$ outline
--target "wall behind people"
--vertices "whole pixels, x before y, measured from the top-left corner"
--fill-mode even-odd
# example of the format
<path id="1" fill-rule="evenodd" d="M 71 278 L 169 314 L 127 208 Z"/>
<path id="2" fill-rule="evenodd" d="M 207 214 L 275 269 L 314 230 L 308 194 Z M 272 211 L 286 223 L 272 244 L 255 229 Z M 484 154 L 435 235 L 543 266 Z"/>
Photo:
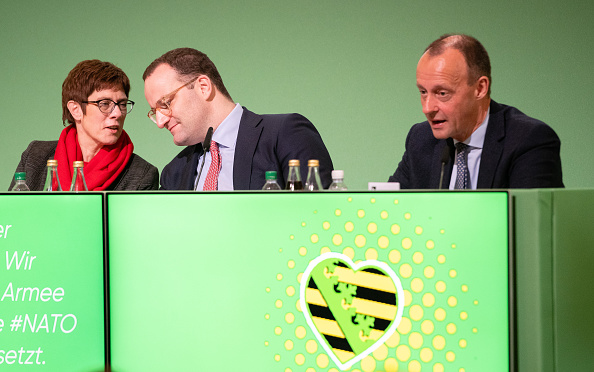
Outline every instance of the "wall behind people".
<path id="1" fill-rule="evenodd" d="M 512 105 L 552 126 L 561 138 L 565 186 L 570 187 L 594 187 L 594 148 L 590 142 L 590 104 L 594 75 L 592 71 L 594 31 L 590 16 L 594 11 L 594 3 L 551 0 L 535 2 L 461 0 L 454 2 L 432 1 L 284 1 L 272 0 L 245 2 L 232 1 L 158 0 L 85 2 L 57 0 L 52 2 L 28 1 L 6 3 L 0 15 L 0 123 L 2 130 L 0 137 L 0 188 L 7 189 L 21 153 L 32 139 L 57 140 L 61 130 L 61 85 L 68 72 L 81 60 L 95 58 L 112 62 L 123 69 L 130 77 L 132 88 L 130 98 L 137 103 L 124 126 L 135 145 L 135 151 L 161 170 L 181 149 L 173 145 L 170 133 L 159 129 L 146 116 L 149 107 L 144 98 L 142 72 L 151 61 L 170 49 L 186 46 L 204 51 L 215 62 L 233 99 L 257 113 L 299 112 L 309 118 L 319 130 L 331 154 L 336 168 L 345 170 L 347 184 L 353 189 L 365 189 L 368 181 L 385 181 L 393 172 L 404 151 L 404 142 L 411 125 L 424 120 L 415 81 L 416 64 L 425 47 L 444 32 L 470 33 L 483 43 L 490 55 L 493 69 L 493 99 Z"/>

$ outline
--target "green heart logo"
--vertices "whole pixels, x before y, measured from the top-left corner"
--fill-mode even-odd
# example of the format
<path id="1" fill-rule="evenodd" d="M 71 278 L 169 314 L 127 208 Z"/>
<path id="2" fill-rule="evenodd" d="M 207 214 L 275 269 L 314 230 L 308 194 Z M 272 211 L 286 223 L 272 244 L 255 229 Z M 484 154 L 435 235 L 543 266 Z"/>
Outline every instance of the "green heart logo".
<path id="1" fill-rule="evenodd" d="M 380 346 L 395 332 L 403 314 L 404 296 L 401 282 L 394 272 L 386 263 L 373 260 L 363 261 L 355 265 L 348 256 L 337 253 L 325 253 L 310 262 L 302 277 L 300 288 L 300 302 L 306 321 L 321 345 L 339 368 L 345 370 L 364 358 Z"/>

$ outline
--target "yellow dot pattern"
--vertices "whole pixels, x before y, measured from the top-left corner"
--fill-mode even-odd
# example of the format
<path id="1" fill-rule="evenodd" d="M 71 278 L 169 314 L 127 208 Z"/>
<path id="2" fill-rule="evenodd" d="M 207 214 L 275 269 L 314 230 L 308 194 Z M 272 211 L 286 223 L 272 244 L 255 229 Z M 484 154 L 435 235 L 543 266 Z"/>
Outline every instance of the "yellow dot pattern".
<path id="1" fill-rule="evenodd" d="M 435 274 L 435 270 L 433 267 L 429 266 L 426 266 L 424 270 L 424 275 L 427 279 L 431 279 L 433 278 Z"/>
<path id="2" fill-rule="evenodd" d="M 368 260 L 377 260 L 378 258 L 378 251 L 373 248 L 369 248 L 365 253 L 365 259 Z"/>
<path id="3" fill-rule="evenodd" d="M 318 347 L 318 345 L 316 341 L 314 340 L 308 340 L 306 343 L 306 351 L 311 354 L 315 353 L 317 351 Z"/>
<path id="4" fill-rule="evenodd" d="M 415 252 L 412 257 L 414 263 L 416 264 L 420 264 L 423 262 L 424 256 L 422 252 Z"/>
<path id="5" fill-rule="evenodd" d="M 319 354 L 316 358 L 316 362 L 317 366 L 321 368 L 325 368 L 328 367 L 329 363 L 329 359 L 327 355 L 325 354 Z"/>
<path id="6" fill-rule="evenodd" d="M 336 246 L 340 246 L 342 243 L 342 236 L 339 234 L 335 234 L 332 238 L 332 243 Z"/>
<path id="7" fill-rule="evenodd" d="M 418 278 L 414 278 L 411 282 L 411 288 L 413 292 L 418 293 L 422 291 L 424 286 L 424 283 L 422 279 Z"/>
<path id="8" fill-rule="evenodd" d="M 298 223 L 305 233 L 290 234 L 289 239 L 295 248 L 282 247 L 277 251 L 285 258 L 283 266 L 286 270 L 278 273 L 276 279 L 278 286 L 271 285 L 266 288 L 267 295 L 274 296 L 272 303 L 280 314 L 266 314 L 265 319 L 273 324 L 269 338 L 264 341 L 265 346 L 272 348 L 276 342 L 282 349 L 277 349 L 274 358 L 286 372 L 301 370 L 308 372 L 321 370 L 340 372 L 305 322 L 301 310 L 298 289 L 307 263 L 321 254 L 332 252 L 343 253 L 356 263 L 365 260 L 379 260 L 390 264 L 402 282 L 404 293 L 404 313 L 396 332 L 369 354 L 351 368 L 351 372 L 392 371 L 406 370 L 411 371 L 446 371 L 445 364 L 456 362 L 457 354 L 467 349 L 470 338 L 468 332 L 478 333 L 478 329 L 469 320 L 469 302 L 478 305 L 478 298 L 467 297 L 470 292 L 468 285 L 460 283 L 461 273 L 450 263 L 445 265 L 452 251 L 443 248 L 456 248 L 456 244 L 447 241 L 446 229 L 433 226 L 428 222 L 415 221 L 412 211 L 403 211 L 404 204 L 395 199 L 392 207 L 369 199 L 370 208 L 356 209 L 348 208 L 332 210 L 330 216 L 318 211 L 311 211 L 315 219 L 305 219 Z M 291 274 L 290 270 L 296 269 L 301 272 Z M 462 366 L 456 366 L 455 370 L 463 371 Z M 286 305 L 295 303 L 295 309 Z M 354 197 L 349 197 L 348 202 L 354 201 Z"/>
<path id="9" fill-rule="evenodd" d="M 298 339 L 302 339 L 306 337 L 307 333 L 307 332 L 304 326 L 298 326 L 295 330 L 295 334 Z"/>
<path id="10" fill-rule="evenodd" d="M 355 245 L 359 248 L 365 247 L 366 243 L 366 239 L 364 235 L 357 235 L 355 238 Z"/>
<path id="11" fill-rule="evenodd" d="M 388 247 L 390 243 L 389 238 L 385 236 L 380 236 L 378 239 L 378 247 L 384 249 L 388 248 Z"/>
<path id="12" fill-rule="evenodd" d="M 393 224 L 390 229 L 390 230 L 392 233 L 392 234 L 396 235 L 400 233 L 400 226 L 397 224 Z"/>
<path id="13" fill-rule="evenodd" d="M 431 293 L 425 293 L 422 298 L 422 300 L 423 306 L 428 307 L 432 307 L 435 303 L 435 296 Z"/>
<path id="14" fill-rule="evenodd" d="M 401 257 L 401 253 L 397 250 L 394 250 L 390 251 L 388 258 L 391 263 L 395 264 L 399 262 L 400 262 Z"/>

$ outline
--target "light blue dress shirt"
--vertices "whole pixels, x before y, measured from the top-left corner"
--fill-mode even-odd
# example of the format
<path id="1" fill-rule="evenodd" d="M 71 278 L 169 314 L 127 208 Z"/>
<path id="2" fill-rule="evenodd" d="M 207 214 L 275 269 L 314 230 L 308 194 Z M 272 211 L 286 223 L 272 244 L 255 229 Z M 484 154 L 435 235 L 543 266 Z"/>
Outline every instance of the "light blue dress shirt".
<path id="1" fill-rule="evenodd" d="M 468 146 L 468 153 L 467 164 L 469 172 L 470 189 L 476 189 L 478 178 L 481 158 L 490 112 L 490 108 L 489 108 L 485 117 L 485 118 L 478 128 L 472 133 L 470 137 L 463 142 Z M 450 182 L 449 189 L 453 190 L 455 186 L 457 170 L 457 168 L 455 161 Z M 454 140 L 454 144 L 458 143 L 459 141 Z M 456 150 L 456 157 L 458 152 L 457 150 Z"/>
<path id="2" fill-rule="evenodd" d="M 221 123 L 213 133 L 212 140 L 218 143 L 222 165 L 218 180 L 218 191 L 230 191 L 234 190 L 233 181 L 233 170 L 235 149 L 240 122 L 243 112 L 243 108 L 238 102 L 232 111 Z M 197 186 L 197 191 L 202 191 L 205 180 L 212 160 L 210 151 L 206 153 L 205 164 Z M 198 162 L 198 173 L 202 161 L 203 155 Z"/>

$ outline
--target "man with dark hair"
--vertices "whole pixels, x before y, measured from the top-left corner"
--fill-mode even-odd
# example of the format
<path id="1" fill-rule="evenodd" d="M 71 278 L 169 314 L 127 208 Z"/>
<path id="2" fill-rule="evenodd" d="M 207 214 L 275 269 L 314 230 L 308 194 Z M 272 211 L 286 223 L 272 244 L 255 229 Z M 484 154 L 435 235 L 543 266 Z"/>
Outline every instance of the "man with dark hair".
<path id="1" fill-rule="evenodd" d="M 500 104 L 490 99 L 491 76 L 489 56 L 480 42 L 469 35 L 444 35 L 429 45 L 417 64 L 417 86 L 421 97 L 422 109 L 428 121 L 413 125 L 407 137 L 405 153 L 394 174 L 389 178 L 389 182 L 399 182 L 402 189 L 438 189 L 542 188 L 563 187 L 560 154 L 560 140 L 554 131 L 545 123 L 527 116 L 514 107 Z"/>
<path id="2" fill-rule="evenodd" d="M 302 179 L 306 178 L 308 159 L 319 159 L 321 182 L 326 189 L 331 182 L 332 161 L 320 135 L 310 121 L 298 114 L 258 115 L 235 103 L 227 91 L 213 62 L 203 53 L 191 48 L 179 48 L 166 53 L 150 64 L 143 75 L 145 83 L 145 96 L 151 108 L 148 115 L 160 128 L 167 128 L 173 136 L 174 143 L 179 146 L 187 146 L 163 169 L 161 177 L 161 188 L 167 190 L 259 190 L 265 184 L 265 171 L 277 171 L 279 185 L 284 185 L 288 174 L 288 162 L 292 159 L 300 159 Z M 213 127 L 212 141 L 204 153 L 203 146 L 209 127 Z M 206 172 L 199 173 L 199 166 L 202 162 Z"/>

